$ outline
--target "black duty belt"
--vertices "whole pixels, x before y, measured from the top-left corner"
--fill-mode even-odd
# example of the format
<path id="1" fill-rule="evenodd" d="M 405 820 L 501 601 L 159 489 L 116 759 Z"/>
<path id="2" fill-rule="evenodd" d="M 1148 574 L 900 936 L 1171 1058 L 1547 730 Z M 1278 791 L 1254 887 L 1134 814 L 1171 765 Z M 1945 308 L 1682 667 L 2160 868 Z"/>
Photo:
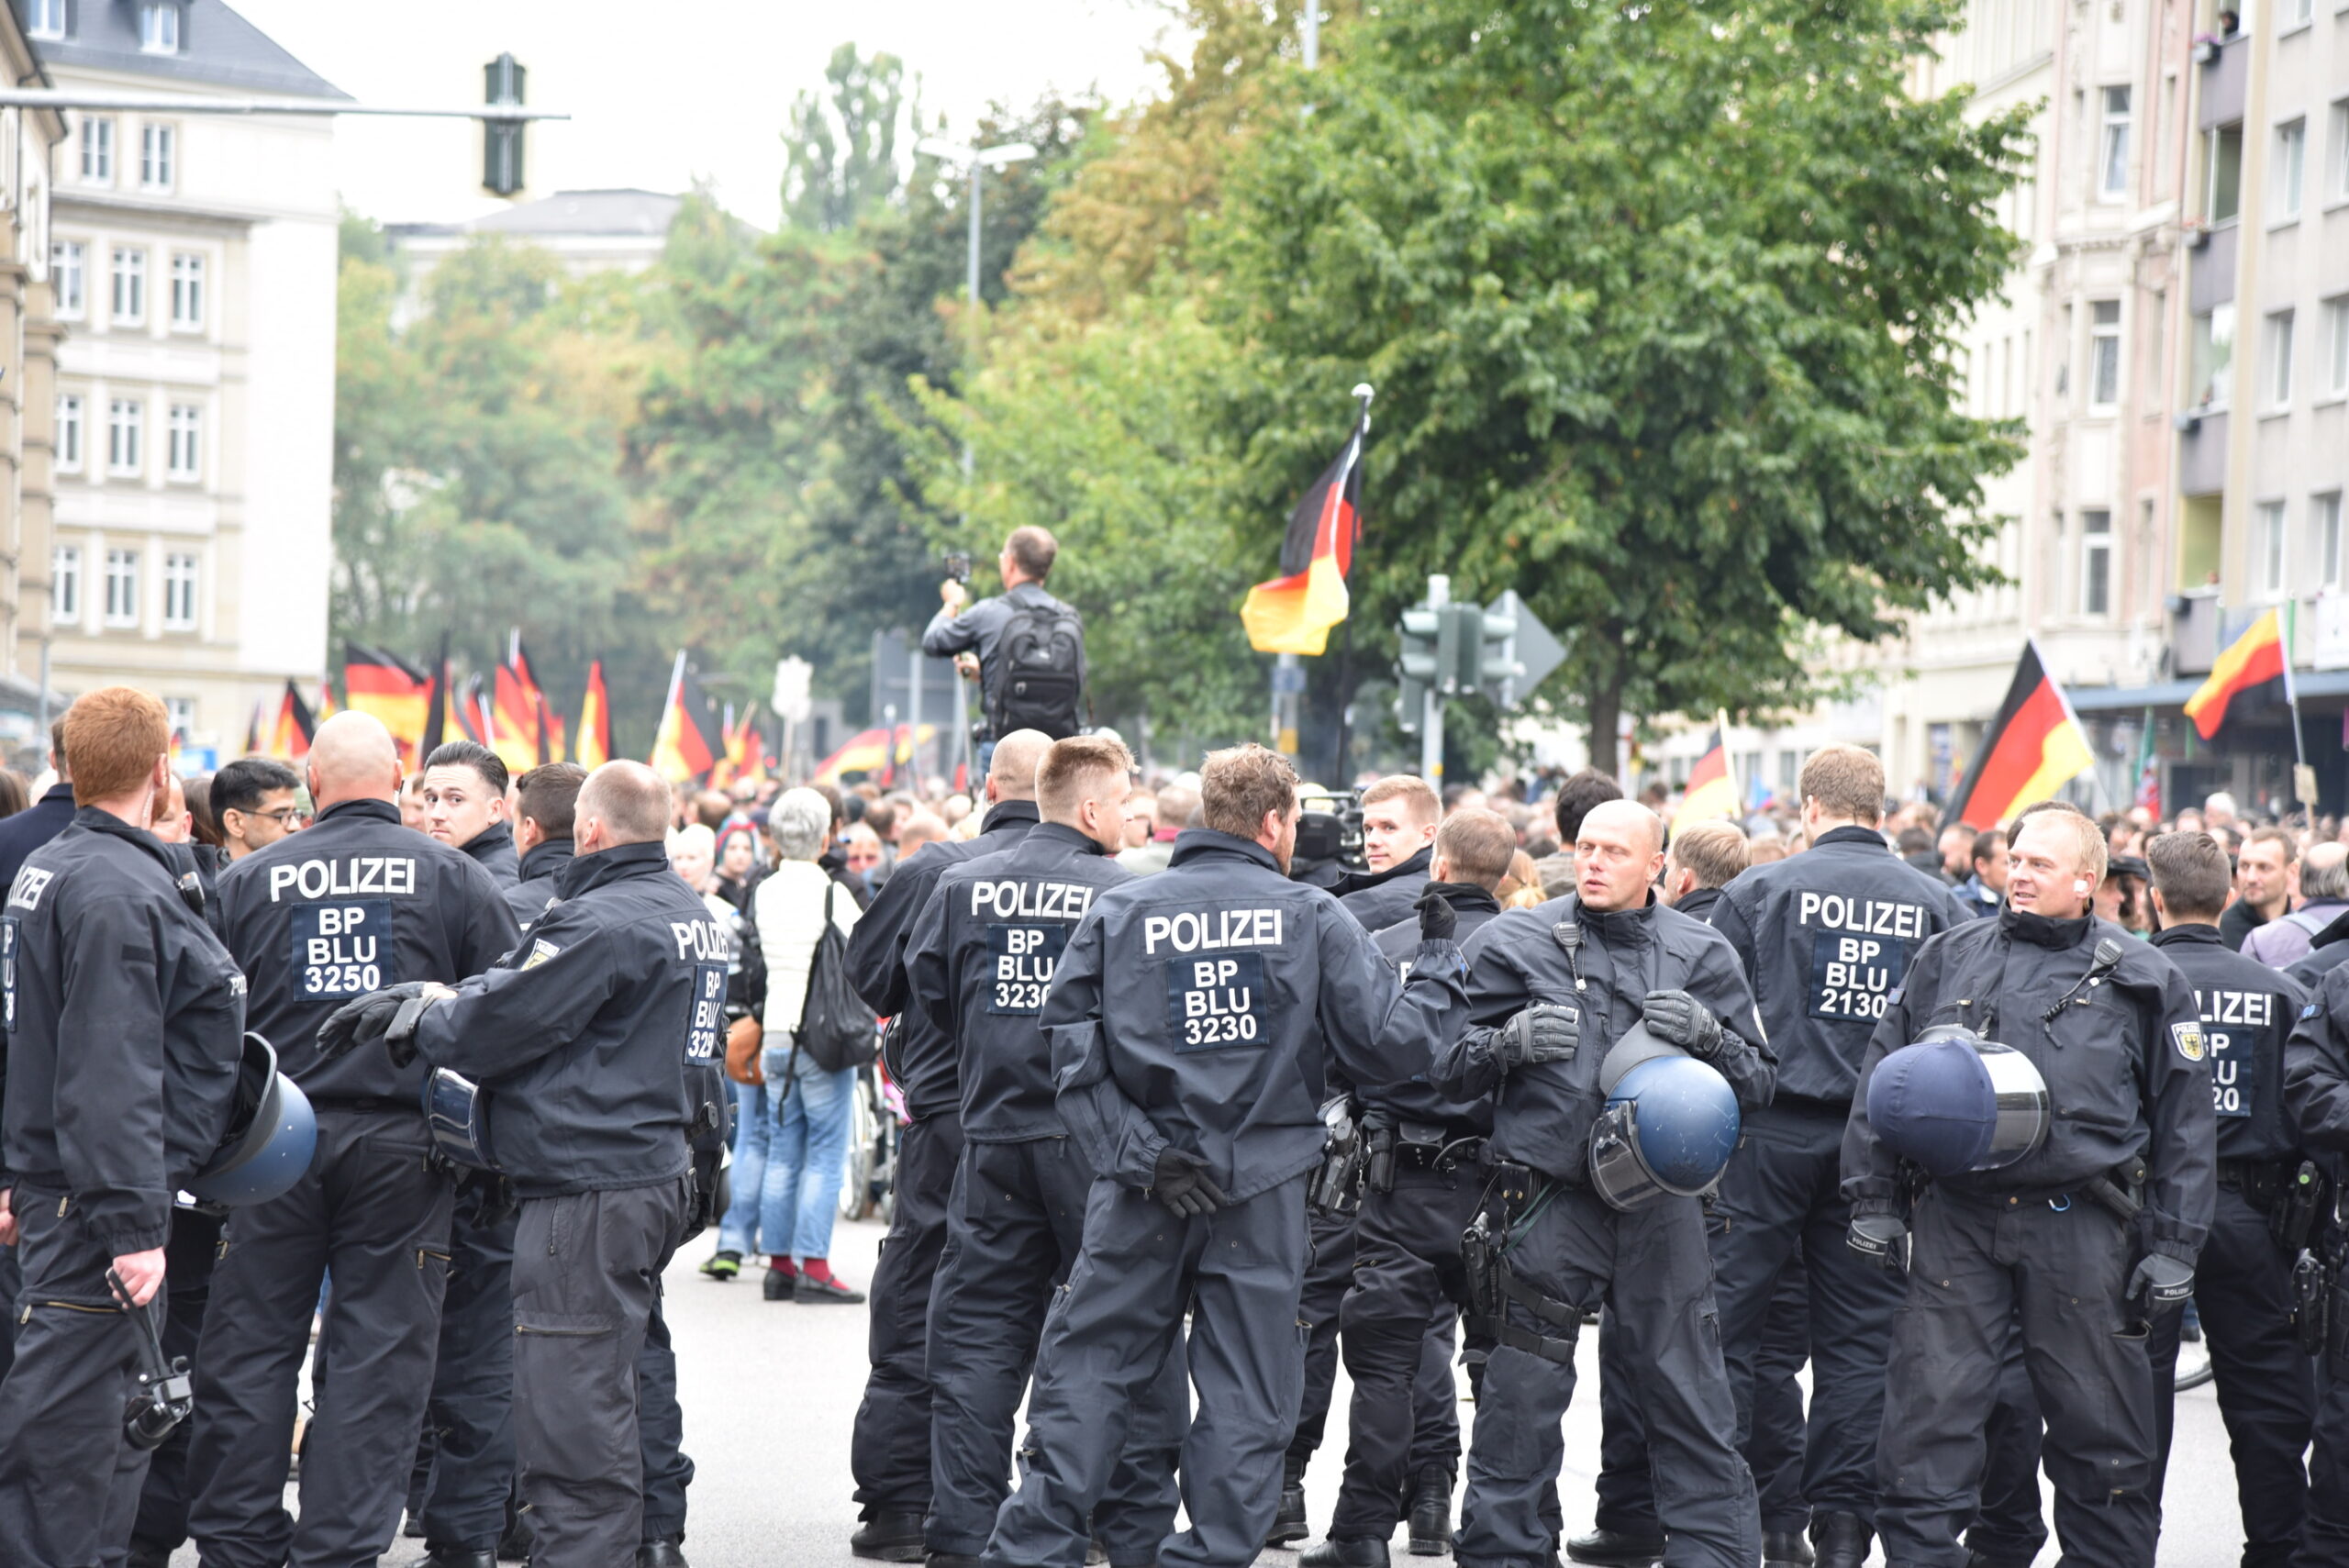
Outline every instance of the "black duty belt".
<path id="1" fill-rule="evenodd" d="M 1441 1143 L 1426 1142 L 1399 1143 L 1396 1151 L 1397 1164 L 1405 1168 L 1448 1173 L 1475 1162 L 1484 1148 L 1485 1139 L 1481 1134 L 1464 1132 Z"/>

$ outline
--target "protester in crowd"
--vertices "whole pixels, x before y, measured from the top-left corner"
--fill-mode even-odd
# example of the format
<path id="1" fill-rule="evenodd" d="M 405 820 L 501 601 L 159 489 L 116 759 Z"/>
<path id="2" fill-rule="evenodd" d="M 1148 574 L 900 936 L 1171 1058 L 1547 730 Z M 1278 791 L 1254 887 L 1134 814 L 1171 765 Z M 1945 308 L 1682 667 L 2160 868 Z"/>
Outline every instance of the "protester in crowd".
<path id="1" fill-rule="evenodd" d="M 1496 898 L 1503 908 L 1531 907 L 1546 900 L 1545 893 L 1532 856 L 1520 848 L 1512 854 L 1508 872 L 1495 890 Z"/>
<path id="2" fill-rule="evenodd" d="M 896 861 L 899 865 L 917 853 L 924 844 L 943 841 L 949 838 L 951 830 L 941 817 L 927 811 L 916 811 L 909 816 L 899 828 Z"/>
<path id="3" fill-rule="evenodd" d="M 2338 842 L 2321 842 L 2310 849 L 2299 862 L 2298 886 L 2302 901 L 2299 907 L 2249 932 L 2240 951 L 2274 968 L 2286 968 L 2310 955 L 2315 938 L 2342 915 L 2349 912 L 2349 848 Z"/>
<path id="4" fill-rule="evenodd" d="M 424 773 L 420 770 L 405 777 L 398 796 L 398 803 L 403 826 L 419 832 L 426 831 L 423 791 Z"/>
<path id="5" fill-rule="evenodd" d="M 210 773 L 200 773 L 183 778 L 183 793 L 189 813 L 192 843 L 211 850 L 222 850 L 223 841 L 210 799 L 216 775 Z M 215 858 L 226 860 L 225 855 Z"/>
<path id="6" fill-rule="evenodd" d="M 819 784 L 809 787 L 826 801 L 830 812 L 828 843 L 817 863 L 826 875 L 849 892 L 861 911 L 871 904 L 873 894 L 863 878 L 849 870 L 847 851 L 841 839 L 850 825 L 862 812 L 864 803 L 863 796 L 843 793 L 834 785 Z M 773 840 L 773 817 L 771 809 L 769 831 Z"/>
<path id="7" fill-rule="evenodd" d="M 2009 861 L 2006 833 L 1994 827 L 1976 835 L 1970 853 L 1972 873 L 1957 886 L 1956 893 L 1976 917 L 1997 915 L 2004 896 L 2009 874 Z"/>
<path id="8" fill-rule="evenodd" d="M 1122 851 L 1117 857 L 1122 868 L 1136 875 L 1150 875 L 1164 870 L 1170 862 L 1175 838 L 1191 824 L 1200 806 L 1197 791 L 1174 781 L 1162 785 L 1154 792 L 1152 814 L 1153 826 L 1148 842 Z"/>
<path id="9" fill-rule="evenodd" d="M 828 1261 L 856 1070 L 826 1071 L 796 1049 L 795 1038 L 826 912 L 843 933 L 852 931 L 863 908 L 820 863 L 831 844 L 832 804 L 812 789 L 792 789 L 781 795 L 770 812 L 769 832 L 779 863 L 760 884 L 752 899 L 752 914 L 768 973 L 761 1068 L 774 1118 L 761 1181 L 737 1184 L 719 1248 L 746 1257 L 745 1233 L 752 1223 L 770 1261 L 763 1289 L 767 1300 L 858 1304 L 864 1296 L 835 1277 Z"/>
<path id="10" fill-rule="evenodd" d="M 2264 827 L 2251 831 L 2236 855 L 2236 887 L 2239 896 L 2228 907 L 2219 922 L 2221 935 L 2227 945 L 2240 951 L 2253 931 L 2282 917 L 2288 911 L 2298 889 L 2298 849 L 2290 834 L 2278 828 Z M 2232 799 L 2219 794 L 2206 802 L 2206 816 L 2216 817 L 2219 802 L 2225 801 L 2228 817 L 2233 816 Z"/>
<path id="11" fill-rule="evenodd" d="M 296 795 L 301 780 L 292 768 L 269 757 L 248 757 L 227 763 L 212 780 L 210 805 L 220 828 L 221 840 L 231 860 L 240 859 L 294 831 L 298 811 Z"/>
<path id="12" fill-rule="evenodd" d="M 877 880 L 883 862 L 883 847 L 880 838 L 868 822 L 860 821 L 848 827 L 842 836 L 845 868 L 849 875 L 861 882 L 866 892 L 868 905 L 871 894 L 877 890 Z"/>
<path id="13" fill-rule="evenodd" d="M 1123 832 L 1121 850 L 1138 849 L 1151 842 L 1154 837 L 1157 822 L 1157 807 L 1156 792 L 1143 788 L 1135 788 L 1128 794 L 1122 806 Z"/>
<path id="14" fill-rule="evenodd" d="M 747 912 L 759 872 L 756 830 L 746 822 L 730 823 L 718 836 L 714 891 L 739 911 Z"/>
<path id="15" fill-rule="evenodd" d="M 1942 829 L 1937 843 L 1939 861 L 1938 874 L 1947 885 L 1956 886 L 1971 874 L 1972 846 L 1976 836 L 1975 830 L 1961 823 L 1951 825 Z"/>
<path id="16" fill-rule="evenodd" d="M 16 769 L 0 769 L 0 821 L 28 809 L 31 799 L 28 779 Z"/>

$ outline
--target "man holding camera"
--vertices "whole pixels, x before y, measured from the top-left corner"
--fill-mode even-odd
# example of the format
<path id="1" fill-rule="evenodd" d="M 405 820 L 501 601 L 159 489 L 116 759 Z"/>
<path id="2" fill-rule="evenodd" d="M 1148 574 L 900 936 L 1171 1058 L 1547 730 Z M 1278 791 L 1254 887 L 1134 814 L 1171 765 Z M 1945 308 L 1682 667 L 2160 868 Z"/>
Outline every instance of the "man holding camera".
<path id="1" fill-rule="evenodd" d="M 1085 668 L 1082 622 L 1075 610 L 1046 591 L 1044 584 L 1056 560 L 1057 542 L 1048 529 L 1022 526 L 1010 533 L 996 562 L 1006 592 L 996 598 L 971 606 L 965 582 L 952 576 L 941 585 L 941 608 L 923 632 L 922 650 L 932 658 L 963 654 L 957 666 L 980 680 L 987 732 L 997 740 L 1019 729 L 1035 729 L 1052 740 L 1076 734 L 1082 727 Z M 988 765 L 993 740 L 979 750 L 982 771 Z"/>

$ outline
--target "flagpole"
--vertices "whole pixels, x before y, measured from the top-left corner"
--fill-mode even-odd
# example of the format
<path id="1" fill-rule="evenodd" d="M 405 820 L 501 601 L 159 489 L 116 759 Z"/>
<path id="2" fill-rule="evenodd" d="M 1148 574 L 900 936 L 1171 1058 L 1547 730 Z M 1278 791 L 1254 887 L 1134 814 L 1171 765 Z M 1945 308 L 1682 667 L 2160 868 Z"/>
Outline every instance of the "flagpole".
<path id="1" fill-rule="evenodd" d="M 2282 671 L 2295 747 L 2296 768 L 2307 767 L 2302 734 L 2301 718 L 2298 703 L 2297 685 L 2293 673 L 2293 662 L 2297 614 L 2297 601 L 2288 600 L 2285 606 L 2282 627 Z"/>

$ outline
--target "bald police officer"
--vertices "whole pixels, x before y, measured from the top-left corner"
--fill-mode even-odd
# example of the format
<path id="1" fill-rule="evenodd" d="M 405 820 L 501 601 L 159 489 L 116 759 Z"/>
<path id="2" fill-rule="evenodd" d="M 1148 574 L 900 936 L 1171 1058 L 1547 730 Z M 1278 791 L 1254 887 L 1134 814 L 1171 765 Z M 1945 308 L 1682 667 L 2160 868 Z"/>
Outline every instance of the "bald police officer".
<path id="1" fill-rule="evenodd" d="M 317 1028 L 346 1001 L 398 983 L 459 980 L 486 969 L 513 946 L 516 928 L 491 876 L 461 853 L 402 828 L 395 802 L 401 777 L 396 744 L 379 719 L 352 710 L 320 724 L 306 764 L 316 824 L 236 861 L 219 880 L 220 929 L 250 982 L 252 1027 L 281 1046 L 281 1066 L 308 1095 L 318 1124 L 318 1148 L 307 1173 L 285 1195 L 237 1212 L 229 1226 L 195 1362 L 196 1411 L 190 1459 L 190 1527 L 210 1568 L 327 1568 L 372 1560 L 388 1548 L 399 1522 L 405 1473 L 431 1379 L 448 1262 L 451 1179 L 433 1151 L 420 1106 L 421 1066 L 395 1067 L 379 1052 L 327 1060 L 316 1049 Z M 283 1507 L 304 1346 L 325 1275 L 334 1283 L 327 1302 L 297 1526 Z"/>
<path id="2" fill-rule="evenodd" d="M 2006 904 L 1995 917 L 1969 921 L 1923 943 L 1869 1043 L 1844 1142 L 1843 1187 L 1854 1207 L 1852 1246 L 1883 1258 L 1907 1235 L 1911 1251 L 1904 1307 L 1894 1322 L 1879 1460 L 1877 1529 L 1888 1562 L 1954 1562 L 1976 1506 L 1988 1422 L 2012 1326 L 2046 1423 L 2043 1465 L 2057 1492 L 2054 1514 L 2065 1561 L 2092 1568 L 2152 1568 L 2158 1522 L 2153 1372 L 2144 1341 L 2149 1318 L 2183 1307 L 2213 1211 L 2214 1126 L 2206 1047 L 2190 985 L 2163 953 L 2090 912 L 2107 854 L 2103 833 L 2076 809 L 2052 802 L 2025 813 L 2012 840 Z M 1938 1025 L 1962 1026 L 2025 1055 L 2045 1081 L 2054 1117 L 2037 1150 L 2001 1168 L 1934 1179 L 1904 1218 L 1897 1155 L 1869 1119 L 1867 1080 L 1886 1056 Z"/>
<path id="3" fill-rule="evenodd" d="M 1424 1069 L 1430 1043 L 1460 1023 L 1459 959 L 1444 905 L 1431 904 L 1442 938 L 1424 943 L 1403 984 L 1330 894 L 1286 879 L 1297 817 L 1296 773 L 1278 754 L 1251 744 L 1210 754 L 1201 775 L 1206 826 L 1179 837 L 1168 871 L 1101 892 L 1062 954 L 1045 1006 L 1062 1116 L 1095 1170 L 1078 1262 L 1045 1333 L 1030 1404 L 1030 1460 L 1018 1492 L 1003 1505 L 983 1560 L 993 1568 L 1078 1568 L 1086 1552 L 1088 1518 L 1109 1485 L 1131 1419 L 1192 1313 L 1188 1354 L 1199 1401 L 1181 1461 L 1190 1529 L 1167 1539 L 1157 1557 L 1168 1568 L 1237 1568 L 1255 1561 L 1277 1505 L 1282 1454 L 1293 1430 L 1302 1379 L 1297 1309 L 1307 1247 L 1306 1185 L 1324 1146 L 1325 1048 L 1356 1083 L 1397 1083 Z"/>
<path id="4" fill-rule="evenodd" d="M 0 1386 L 0 1560 L 14 1568 L 79 1568 L 122 1562 L 149 1455 L 125 1440 L 125 1409 L 136 1388 L 135 1335 L 108 1278 L 111 1273 L 142 1307 L 166 1287 L 165 1251 L 175 1192 L 196 1175 L 228 1131 L 242 1050 L 245 978 L 177 884 L 163 847 L 146 828 L 168 780 L 171 725 L 160 700 L 118 685 L 83 695 L 62 724 L 77 807 L 71 826 L 25 858 L 0 912 L 0 1016 L 8 1030 L 6 1118 L 0 1120 L 0 1241 L 17 1248 L 22 1273 L 16 1358 Z"/>
<path id="5" fill-rule="evenodd" d="M 414 1056 L 477 1079 L 488 1095 L 493 1152 L 519 1195 L 515 1262 L 515 1429 L 538 1568 L 608 1568 L 635 1560 L 641 1540 L 642 1486 L 635 1373 L 664 1268 L 693 1211 L 688 1139 L 710 1114 L 722 1060 L 728 945 L 707 908 L 669 868 L 663 842 L 671 803 L 667 784 L 641 764 L 615 761 L 593 773 L 576 800 L 576 857 L 559 877 L 562 901 L 540 917 L 513 961 L 456 987 L 402 984 L 345 1006 L 320 1031 L 325 1051 L 381 1044 L 397 1062 Z"/>

